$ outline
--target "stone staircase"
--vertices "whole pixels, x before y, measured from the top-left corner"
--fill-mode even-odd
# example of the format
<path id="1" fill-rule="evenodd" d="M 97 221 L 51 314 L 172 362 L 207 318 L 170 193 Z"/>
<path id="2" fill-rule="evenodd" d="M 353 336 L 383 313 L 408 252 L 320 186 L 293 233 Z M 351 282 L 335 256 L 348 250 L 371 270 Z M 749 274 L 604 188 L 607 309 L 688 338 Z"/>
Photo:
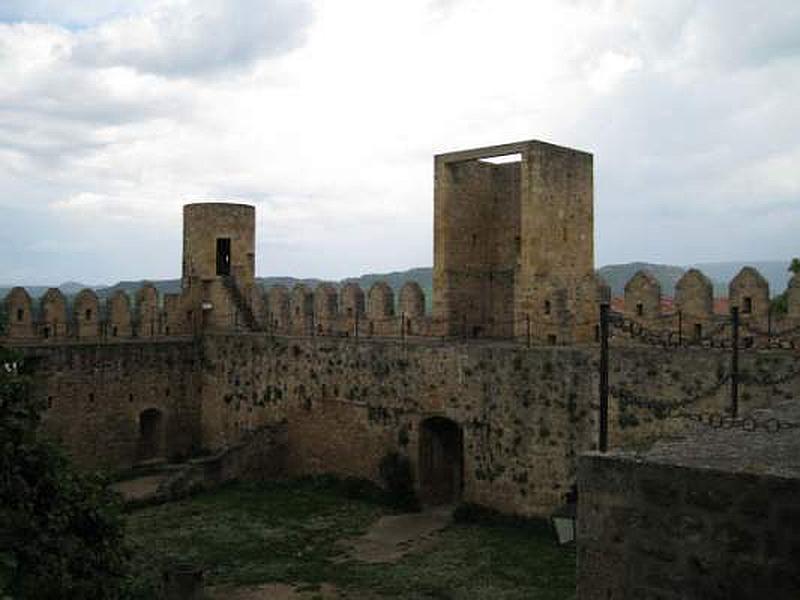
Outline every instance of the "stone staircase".
<path id="1" fill-rule="evenodd" d="M 233 276 L 224 276 L 222 279 L 223 284 L 228 291 L 243 321 L 244 328 L 250 331 L 262 331 L 264 327 L 260 324 L 253 311 L 250 303 L 241 290 Z"/>

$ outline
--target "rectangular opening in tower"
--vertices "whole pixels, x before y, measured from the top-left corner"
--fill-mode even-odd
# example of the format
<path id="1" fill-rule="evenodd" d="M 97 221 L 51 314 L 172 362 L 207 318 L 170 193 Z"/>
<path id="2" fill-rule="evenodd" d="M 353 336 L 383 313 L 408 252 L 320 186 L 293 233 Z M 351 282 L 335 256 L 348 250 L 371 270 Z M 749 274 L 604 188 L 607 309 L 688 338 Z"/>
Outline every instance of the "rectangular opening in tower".
<path id="1" fill-rule="evenodd" d="M 216 241 L 216 270 L 218 276 L 225 276 L 230 275 L 231 257 L 231 242 L 230 238 L 218 238 Z"/>
<path id="2" fill-rule="evenodd" d="M 502 164 L 513 163 L 522 161 L 522 153 L 514 153 L 512 154 L 501 155 L 495 156 L 488 156 L 477 159 L 481 162 L 492 164 Z"/>

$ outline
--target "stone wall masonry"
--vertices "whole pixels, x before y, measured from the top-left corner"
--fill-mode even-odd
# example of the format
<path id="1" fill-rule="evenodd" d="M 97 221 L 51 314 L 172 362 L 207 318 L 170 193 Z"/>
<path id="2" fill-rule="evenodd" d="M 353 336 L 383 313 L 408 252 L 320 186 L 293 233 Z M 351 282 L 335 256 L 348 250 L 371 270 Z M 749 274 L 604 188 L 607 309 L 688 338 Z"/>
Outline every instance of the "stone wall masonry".
<path id="1" fill-rule="evenodd" d="M 271 422 L 288 420 L 289 470 L 295 474 L 329 472 L 376 479 L 378 463 L 385 453 L 395 450 L 406 454 L 417 464 L 419 423 L 428 416 L 441 415 L 461 425 L 464 435 L 465 499 L 514 513 L 543 514 L 556 505 L 574 480 L 576 455 L 595 445 L 597 404 L 597 350 L 593 347 L 524 347 L 498 343 L 432 343 L 420 339 L 403 344 L 395 340 L 336 338 L 270 338 L 263 336 L 209 336 L 205 338 L 204 439 L 211 448 L 235 442 L 245 432 Z M 699 348 L 668 351 L 656 348 L 622 346 L 611 349 L 610 439 L 612 447 L 648 448 L 658 438 L 684 430 L 690 422 L 679 416 L 687 412 L 723 413 L 729 407 L 729 384 L 726 378 L 730 353 Z M 741 356 L 740 414 L 800 393 L 800 367 L 794 353 L 779 351 L 751 351 Z"/>
<path id="2" fill-rule="evenodd" d="M 797 549 L 800 544 L 797 499 L 800 494 L 800 482 L 796 479 L 740 474 L 656 464 L 617 457 L 590 456 L 581 459 L 579 470 L 578 555 L 578 600 L 725 600 L 763 598 L 794 600 L 800 595 Z"/>
<path id="3" fill-rule="evenodd" d="M 797 428 L 775 432 L 696 428 L 683 437 L 663 442 L 645 454 L 582 455 L 578 470 L 578 600 L 730 600 L 760 598 L 791 600 L 800 597 L 800 508 L 800 468 L 797 463 L 800 441 Z M 775 418 L 800 425 L 800 405 L 785 402 L 786 410 L 753 412 L 755 420 L 762 422 Z"/>
<path id="4" fill-rule="evenodd" d="M 610 447 L 638 448 L 647 446 L 657 439 L 684 430 L 689 422 L 683 415 L 708 413 L 725 414 L 730 407 L 730 376 L 731 351 L 699 347 L 681 348 L 665 348 L 641 346 L 611 346 L 610 353 Z M 739 415 L 745 415 L 754 410 L 767 407 L 778 401 L 800 397 L 800 358 L 795 351 L 751 349 L 740 351 Z"/>
<path id="5" fill-rule="evenodd" d="M 20 350 L 27 356 L 36 358 L 39 384 L 37 392 L 47 405 L 43 420 L 43 429 L 50 436 L 61 443 L 78 464 L 85 467 L 103 467 L 115 470 L 128 468 L 140 460 L 140 415 L 144 410 L 155 409 L 161 412 L 160 455 L 167 459 L 184 458 L 201 448 L 199 404 L 192 401 L 200 385 L 195 344 L 191 340 L 151 342 L 137 341 L 108 344 L 81 343 L 20 346 Z"/>
<path id="6" fill-rule="evenodd" d="M 388 451 L 402 452 L 417 466 L 419 423 L 429 416 L 443 416 L 461 425 L 464 438 L 464 499 L 518 514 L 543 514 L 558 503 L 574 478 L 574 460 L 578 452 L 592 447 L 595 418 L 591 407 L 595 383 L 591 352 L 562 348 L 527 349 L 491 344 L 402 344 L 392 341 L 357 341 L 350 339 L 269 339 L 262 336 L 207 336 L 204 341 L 205 371 L 203 401 L 204 440 L 212 447 L 233 443 L 242 433 L 274 421 L 288 419 L 289 469 L 293 475 L 326 472 L 377 479 L 379 461 Z"/>
<path id="7" fill-rule="evenodd" d="M 41 357 L 42 397 L 49 400 L 44 426 L 84 465 L 125 469 L 141 459 L 140 415 L 150 407 L 162 412 L 164 425 L 162 454 L 175 459 L 203 449 L 213 452 L 236 445 L 259 428 L 286 424 L 286 468 L 293 475 L 329 472 L 377 480 L 379 460 L 388 452 L 401 451 L 418 468 L 420 423 L 436 415 L 455 422 L 463 432 L 464 499 L 511 513 L 542 516 L 558 505 L 575 479 L 577 454 L 594 448 L 597 439 L 598 353 L 596 345 L 553 347 L 470 340 L 462 342 L 409 337 L 404 341 L 383 338 L 289 337 L 239 333 L 175 339 L 17 344 L 27 353 Z M 682 412 L 721 414 L 729 406 L 728 351 L 713 349 L 611 345 L 610 447 L 647 448 L 657 439 L 680 432 L 689 425 Z M 800 394 L 800 366 L 794 352 L 750 350 L 741 355 L 740 414 Z"/>

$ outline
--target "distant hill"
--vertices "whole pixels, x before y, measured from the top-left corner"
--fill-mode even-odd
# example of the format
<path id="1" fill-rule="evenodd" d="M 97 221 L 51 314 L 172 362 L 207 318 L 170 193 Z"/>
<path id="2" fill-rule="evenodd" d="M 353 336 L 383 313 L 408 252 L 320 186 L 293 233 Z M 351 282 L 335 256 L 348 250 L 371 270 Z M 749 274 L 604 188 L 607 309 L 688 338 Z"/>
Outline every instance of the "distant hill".
<path id="1" fill-rule="evenodd" d="M 788 267 L 789 261 L 755 261 L 749 262 L 731 261 L 729 262 L 704 263 L 682 266 L 637 262 L 602 266 L 598 272 L 611 287 L 613 296 L 623 296 L 625 284 L 636 272 L 643 269 L 651 272 L 661 284 L 664 296 L 673 296 L 676 282 L 688 268 L 695 267 L 704 272 L 713 282 L 716 296 L 726 298 L 728 283 L 743 266 L 749 265 L 758 269 L 768 281 L 773 296 L 783 292 L 789 278 Z M 423 267 L 400 271 L 364 275 L 330 282 L 337 287 L 349 281 L 357 282 L 365 292 L 377 281 L 386 281 L 397 293 L 406 281 L 416 281 L 424 291 L 429 309 L 432 301 L 432 267 Z M 265 290 L 277 285 L 283 285 L 290 289 L 299 282 L 313 289 L 324 280 L 313 278 L 297 278 L 288 276 L 257 277 L 257 281 Z M 101 299 L 107 298 L 120 289 L 132 295 L 146 280 L 119 282 L 111 286 L 98 286 L 93 288 Z M 180 279 L 150 280 L 161 294 L 180 292 Z M 78 282 L 65 282 L 58 287 L 69 298 L 88 286 Z M 44 286 L 27 286 L 28 293 L 35 299 L 41 297 L 48 288 Z M 4 298 L 13 286 L 0 286 L 0 298 Z"/>
<path id="2" fill-rule="evenodd" d="M 692 265 L 707 275 L 715 284 L 715 295 L 726 298 L 728 294 L 727 286 L 729 281 L 734 278 L 742 267 L 748 265 L 757 269 L 769 282 L 771 295 L 776 296 L 785 290 L 791 274 L 787 271 L 790 261 L 764 261 L 699 263 Z"/>
<path id="3" fill-rule="evenodd" d="M 340 281 L 328 281 L 337 287 L 349 282 L 356 282 L 366 293 L 373 284 L 379 281 L 384 281 L 392 287 L 396 294 L 399 293 L 401 287 L 408 281 L 416 281 L 420 286 L 425 294 L 427 307 L 431 309 L 432 299 L 432 268 L 428 267 L 414 268 L 404 271 L 375 274 L 366 274 L 358 277 L 346 278 Z M 258 282 L 265 290 L 277 285 L 282 285 L 290 289 L 299 282 L 313 289 L 325 280 L 315 279 L 300 279 L 287 276 L 281 277 L 274 277 L 257 278 Z"/>
<path id="4" fill-rule="evenodd" d="M 128 281 L 122 281 L 107 287 L 95 288 L 98 297 L 102 299 L 110 297 L 119 290 L 121 290 L 133 296 L 137 290 L 147 282 L 152 283 L 160 294 L 177 293 L 181 291 L 181 279 L 169 279 L 167 280 L 150 280 Z"/>
<path id="5" fill-rule="evenodd" d="M 65 296 L 71 296 L 76 294 L 83 289 L 94 287 L 77 282 L 66 282 L 58 286 L 58 287 Z M 51 286 L 24 286 L 31 297 L 35 299 L 39 298 L 44 295 Z M 7 285 L 0 285 L 0 298 L 5 297 L 11 290 L 15 286 Z"/>
<path id="6" fill-rule="evenodd" d="M 678 266 L 636 262 L 632 263 L 618 264 L 603 266 L 597 272 L 611 288 L 613 296 L 622 296 L 624 292 L 624 285 L 640 270 L 650 271 L 661 285 L 663 295 L 671 297 L 674 293 L 675 284 L 685 272 L 685 268 Z"/>
<path id="7" fill-rule="evenodd" d="M 616 296 L 622 296 L 624 292 L 624 285 L 638 270 L 643 269 L 650 271 L 662 285 L 662 293 L 666 296 L 674 296 L 674 286 L 683 273 L 690 268 L 696 268 L 702 271 L 712 282 L 714 286 L 714 293 L 716 297 L 728 297 L 728 284 L 744 266 L 751 266 L 757 269 L 769 282 L 771 295 L 775 296 L 785 291 L 790 275 L 788 271 L 789 260 L 785 261 L 736 261 L 709 263 L 698 263 L 686 266 L 680 266 L 644 263 L 628 263 L 601 267 L 598 272 L 612 288 L 612 294 Z"/>

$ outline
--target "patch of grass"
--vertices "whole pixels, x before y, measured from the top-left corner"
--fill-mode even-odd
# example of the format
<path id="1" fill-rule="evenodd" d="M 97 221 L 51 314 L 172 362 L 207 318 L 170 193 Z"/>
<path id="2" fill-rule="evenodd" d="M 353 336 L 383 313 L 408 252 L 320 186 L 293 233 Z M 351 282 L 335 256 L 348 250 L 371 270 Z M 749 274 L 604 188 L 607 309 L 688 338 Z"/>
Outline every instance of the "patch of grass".
<path id="1" fill-rule="evenodd" d="M 163 565 L 173 562 L 189 562 L 204 569 L 206 583 L 244 585 L 277 582 L 300 584 L 311 589 L 326 581 L 343 590 L 391 598 L 510 599 L 536 598 L 562 600 L 574 594 L 575 551 L 557 546 L 547 528 L 521 527 L 513 521 L 474 519 L 456 523 L 440 533 L 436 544 L 391 564 L 369 564 L 343 559 L 341 546 L 336 542 L 362 534 L 377 518 L 394 511 L 351 482 L 325 478 L 257 484 L 236 484 L 172 503 L 136 510 L 128 515 L 128 533 L 134 547 L 137 572 L 137 584 L 143 598 L 157 586 Z"/>

